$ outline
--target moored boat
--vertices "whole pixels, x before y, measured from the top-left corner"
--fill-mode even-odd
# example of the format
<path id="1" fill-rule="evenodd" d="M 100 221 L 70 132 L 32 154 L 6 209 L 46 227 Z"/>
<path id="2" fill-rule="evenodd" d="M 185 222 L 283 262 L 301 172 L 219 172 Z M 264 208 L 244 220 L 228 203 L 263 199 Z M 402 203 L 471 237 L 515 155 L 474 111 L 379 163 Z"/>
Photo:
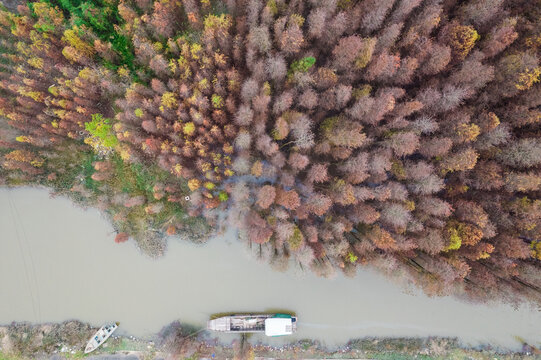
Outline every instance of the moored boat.
<path id="1" fill-rule="evenodd" d="M 266 336 L 280 336 L 293 334 L 297 328 L 297 317 L 287 314 L 260 314 L 256 315 L 252 314 L 245 314 L 243 315 L 237 315 L 225 316 L 210 320 L 207 323 L 207 329 L 213 331 L 233 333 L 265 333 Z"/>
<path id="2" fill-rule="evenodd" d="M 110 323 L 106 324 L 99 329 L 88 342 L 86 347 L 83 353 L 87 354 L 95 350 L 105 342 L 112 334 L 118 327 L 119 323 Z"/>

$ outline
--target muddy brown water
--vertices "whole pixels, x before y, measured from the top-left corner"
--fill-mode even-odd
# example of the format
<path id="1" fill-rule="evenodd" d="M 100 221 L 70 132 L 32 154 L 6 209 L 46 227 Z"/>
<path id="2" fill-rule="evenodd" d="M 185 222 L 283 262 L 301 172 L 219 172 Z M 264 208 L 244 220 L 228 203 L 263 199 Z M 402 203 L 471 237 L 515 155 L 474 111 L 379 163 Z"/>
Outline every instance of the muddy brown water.
<path id="1" fill-rule="evenodd" d="M 407 292 L 374 272 L 362 269 L 354 279 L 339 276 L 330 280 L 296 272 L 279 273 L 254 259 L 231 231 L 203 245 L 195 245 L 185 241 L 171 240 L 165 256 L 156 260 L 143 256 L 132 241 L 116 245 L 112 227 L 98 210 L 76 208 L 66 197 L 51 198 L 46 189 L 22 188 L 13 190 L 0 189 L 0 323 L 5 324 L 12 321 L 57 322 L 69 319 L 78 319 L 98 326 L 107 320 L 121 321 L 121 331 L 137 336 L 148 336 L 158 332 L 165 325 L 176 319 L 202 327 L 211 314 L 232 311 L 263 311 L 267 309 L 289 309 L 295 311 L 299 319 L 298 332 L 292 337 L 276 339 L 254 338 L 275 344 L 285 341 L 307 338 L 320 340 L 329 345 L 344 343 L 349 339 L 367 336 L 445 336 L 458 337 L 467 344 L 489 343 L 508 348 L 519 348 L 518 336 L 533 345 L 541 345 L 541 310 L 534 307 L 513 307 L 496 303 L 485 305 L 468 304 L 452 298 L 430 298 L 417 292 Z M 222 336 L 226 341 L 234 337 Z"/>

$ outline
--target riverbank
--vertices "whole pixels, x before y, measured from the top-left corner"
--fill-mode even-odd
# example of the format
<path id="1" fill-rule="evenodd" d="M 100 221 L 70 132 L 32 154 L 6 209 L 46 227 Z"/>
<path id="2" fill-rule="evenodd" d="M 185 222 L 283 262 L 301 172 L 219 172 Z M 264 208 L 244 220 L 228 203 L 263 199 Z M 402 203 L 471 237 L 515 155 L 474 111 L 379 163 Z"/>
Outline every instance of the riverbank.
<path id="1" fill-rule="evenodd" d="M 353 338 L 372 336 L 386 338 L 438 336 L 457 339 L 470 346 L 489 343 L 502 348 L 520 350 L 519 337 L 536 346 L 541 346 L 539 331 L 541 312 L 536 308 L 521 307 L 517 308 L 499 303 L 473 304 L 448 297 L 430 298 L 414 289 L 406 290 L 377 273 L 364 269 L 351 279 L 340 274 L 333 279 L 324 279 L 294 268 L 285 273 L 275 271 L 254 259 L 237 239 L 234 230 L 211 240 L 203 246 L 170 238 L 167 254 L 158 259 L 143 256 L 134 241 L 115 243 L 114 228 L 98 210 L 91 208 L 85 210 L 75 206 L 64 195 L 53 198 L 43 189 L 21 188 L 12 190 L 0 189 L 0 225 L 2 231 L 2 250 L 0 254 L 0 279 L 3 294 L 0 309 L 0 325 L 13 321 L 58 322 L 71 318 L 97 325 L 112 319 L 122 324 L 121 330 L 138 337 L 145 338 L 156 333 L 173 319 L 182 319 L 186 323 L 202 327 L 212 314 L 227 311 L 269 311 L 273 309 L 288 309 L 296 312 L 300 319 L 299 331 L 287 341 L 299 341 L 307 337 L 330 347 L 338 346 Z M 285 340 L 281 338 L 266 339 L 272 346 L 281 346 Z M 88 279 L 100 279 L 100 286 L 89 290 Z M 231 337 L 223 336 L 224 344 L 232 341 Z M 114 300 L 102 303 L 105 298 Z"/>
<path id="2" fill-rule="evenodd" d="M 224 344 L 213 337 L 212 333 L 176 322 L 170 324 L 162 329 L 159 333 L 147 338 L 136 338 L 130 335 L 114 335 L 100 348 L 90 355 L 84 355 L 83 349 L 87 341 L 97 329 L 88 324 L 77 321 L 68 321 L 61 323 L 53 323 L 34 325 L 22 322 L 0 327 L 0 360 L 47 359 L 113 359 L 139 359 L 255 359 L 398 359 L 402 360 L 411 359 L 496 359 L 500 360 L 523 359 L 539 359 L 541 352 L 533 346 L 524 343 L 521 350 L 515 352 L 498 350 L 487 345 L 474 348 L 462 345 L 457 339 L 432 337 L 418 338 L 366 338 L 352 340 L 335 348 L 326 348 L 317 341 L 305 340 L 286 342 L 280 346 L 274 346 L 247 338 L 236 337 L 231 343 Z"/>

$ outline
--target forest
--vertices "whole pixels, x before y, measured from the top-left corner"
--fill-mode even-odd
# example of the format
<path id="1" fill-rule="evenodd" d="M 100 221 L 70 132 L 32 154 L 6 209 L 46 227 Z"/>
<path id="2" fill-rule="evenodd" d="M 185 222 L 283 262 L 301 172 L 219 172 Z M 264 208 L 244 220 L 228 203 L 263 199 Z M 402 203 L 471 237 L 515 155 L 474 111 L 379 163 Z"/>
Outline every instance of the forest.
<path id="1" fill-rule="evenodd" d="M 279 271 L 294 265 L 328 278 L 340 271 L 352 277 L 358 268 L 372 267 L 394 279 L 420 287 L 429 295 L 453 295 L 472 301 L 541 302 L 541 44 L 541 0 L 41 0 L 19 5 L 16 11 L 0 10 L 0 186 L 40 184 L 109 213 L 118 231 L 117 243 L 133 237 L 145 252 L 158 256 L 166 250 L 165 234 L 203 241 L 223 227 L 235 226 L 260 259 Z"/>

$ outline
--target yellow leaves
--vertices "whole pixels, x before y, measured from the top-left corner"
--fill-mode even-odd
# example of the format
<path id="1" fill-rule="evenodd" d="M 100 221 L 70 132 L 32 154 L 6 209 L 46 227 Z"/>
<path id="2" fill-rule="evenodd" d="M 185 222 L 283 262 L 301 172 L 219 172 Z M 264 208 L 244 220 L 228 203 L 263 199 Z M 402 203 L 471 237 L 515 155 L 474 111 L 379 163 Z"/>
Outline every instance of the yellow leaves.
<path id="1" fill-rule="evenodd" d="M 11 33 L 17 37 L 25 37 L 25 36 L 27 32 L 28 21 L 28 17 L 24 16 L 13 16 L 12 15 L 11 20 L 13 23 L 11 27 Z"/>
<path id="2" fill-rule="evenodd" d="M 64 36 L 62 37 L 62 41 L 66 42 L 83 55 L 87 57 L 92 57 L 94 54 L 94 47 L 89 44 L 80 38 L 78 34 L 82 31 L 76 26 L 72 28 L 64 31 Z"/>
<path id="3" fill-rule="evenodd" d="M 182 172 L 182 167 L 181 165 L 177 163 L 172 168 L 171 173 L 176 176 L 180 177 Z"/>
<path id="4" fill-rule="evenodd" d="M 269 96 L 273 95 L 272 94 L 272 89 L 270 84 L 267 80 L 263 85 L 263 91 L 264 95 Z"/>
<path id="5" fill-rule="evenodd" d="M 201 165 L 201 171 L 204 172 L 210 171 L 212 169 L 212 165 L 208 162 L 206 162 Z"/>
<path id="6" fill-rule="evenodd" d="M 192 122 L 187 122 L 189 123 L 185 123 L 182 130 L 183 130 L 183 133 L 188 136 L 192 136 L 194 134 L 196 127 L 195 129 L 195 124 Z"/>
<path id="7" fill-rule="evenodd" d="M 28 97 L 33 99 L 34 101 L 39 102 L 43 102 L 45 97 L 44 96 L 41 92 L 37 91 L 31 91 L 30 88 L 20 87 L 16 90 L 20 95 Z"/>
<path id="8" fill-rule="evenodd" d="M 204 30 L 206 34 L 211 34 L 220 31 L 223 35 L 227 35 L 228 30 L 232 24 L 232 20 L 231 16 L 224 13 L 218 16 L 210 14 L 205 17 L 204 22 Z"/>
<path id="9" fill-rule="evenodd" d="M 177 70 L 178 67 L 176 61 L 174 59 L 170 59 L 168 66 L 171 72 L 171 73 L 175 74 Z"/>
<path id="10" fill-rule="evenodd" d="M 26 43 L 22 42 L 17 42 L 16 47 L 18 53 L 27 57 L 29 57 L 31 54 L 31 50 L 29 46 Z"/>
<path id="11" fill-rule="evenodd" d="M 541 32 L 540 34 L 534 35 L 525 39 L 525 42 L 526 46 L 535 50 L 541 47 Z"/>
<path id="12" fill-rule="evenodd" d="M 210 83 L 209 85 L 208 79 L 204 78 L 198 82 L 198 89 L 202 91 L 208 90 L 210 87 Z"/>
<path id="13" fill-rule="evenodd" d="M 37 157 L 31 152 L 26 150 L 15 150 L 5 155 L 5 159 L 8 160 L 28 163 L 35 167 L 40 167 L 44 164 L 45 160 Z"/>
<path id="14" fill-rule="evenodd" d="M 442 251 L 446 252 L 452 250 L 458 250 L 461 246 L 462 244 L 461 237 L 460 237 L 457 229 L 453 227 L 449 227 L 446 231 L 446 236 L 448 237 L 449 243 L 447 247 Z"/>
<path id="15" fill-rule="evenodd" d="M 184 56 L 180 56 L 177 62 L 179 67 L 180 75 L 181 79 L 185 80 L 189 78 L 192 74 L 191 67 L 190 69 L 189 63 Z"/>
<path id="16" fill-rule="evenodd" d="M 535 240 L 530 243 L 531 252 L 531 256 L 536 259 L 539 260 L 541 260 L 541 240 Z"/>
<path id="17" fill-rule="evenodd" d="M 117 69 L 117 73 L 120 77 L 124 78 L 128 78 L 130 74 L 130 70 L 126 67 L 128 66 L 122 66 Z"/>
<path id="18" fill-rule="evenodd" d="M 531 88 L 533 84 L 539 82 L 541 74 L 541 67 L 537 67 L 533 69 L 526 68 L 523 72 L 519 73 L 516 85 L 515 86 L 517 89 L 522 91 Z"/>
<path id="19" fill-rule="evenodd" d="M 357 262 L 358 258 L 357 254 L 356 256 L 352 251 L 349 251 L 346 256 L 346 260 L 351 263 L 353 264 Z"/>
<path id="20" fill-rule="evenodd" d="M 56 98 L 58 99 L 53 99 L 51 100 L 51 104 L 65 109 L 67 107 L 68 103 L 66 99 L 60 98 Z"/>
<path id="21" fill-rule="evenodd" d="M 481 259 L 486 259 L 490 257 L 490 254 L 488 252 L 482 251 L 484 252 L 481 252 L 478 258 Z"/>
<path id="22" fill-rule="evenodd" d="M 36 57 L 31 57 L 31 58 L 27 60 L 27 63 L 34 68 L 42 70 L 44 64 L 43 59 Z"/>
<path id="23" fill-rule="evenodd" d="M 405 204 L 406 209 L 410 211 L 414 211 L 416 207 L 415 204 L 416 203 L 412 200 L 408 201 L 406 201 Z"/>
<path id="24" fill-rule="evenodd" d="M 206 191 L 204 193 L 203 191 L 203 195 L 207 198 L 210 199 L 213 199 L 214 198 L 212 194 L 210 192 Z"/>
<path id="25" fill-rule="evenodd" d="M 123 129 L 122 123 L 118 122 L 113 125 L 113 130 L 117 132 L 121 132 Z M 115 117 L 118 121 L 118 117 L 116 116 Z"/>
<path id="26" fill-rule="evenodd" d="M 462 142 L 469 142 L 473 141 L 477 138 L 480 133 L 480 129 L 478 125 L 474 124 L 466 124 L 465 123 L 458 125 L 456 128 L 456 132 Z"/>
<path id="27" fill-rule="evenodd" d="M 78 77 L 86 80 L 88 79 L 92 79 L 92 80 L 96 78 L 96 74 L 95 74 L 94 70 L 91 69 L 87 67 L 85 67 L 79 72 Z"/>
<path id="28" fill-rule="evenodd" d="M 449 242 L 448 246 L 443 251 L 457 250 L 463 245 L 473 246 L 479 243 L 483 236 L 482 230 L 476 226 L 468 223 L 461 222 L 454 220 L 450 220 L 447 224 L 444 231 L 445 236 Z M 485 250 L 490 251 L 490 249 L 488 248 Z"/>
<path id="29" fill-rule="evenodd" d="M 217 52 L 215 52 L 214 55 L 214 61 L 217 66 L 225 66 L 227 63 L 227 56 L 224 54 Z"/>
<path id="30" fill-rule="evenodd" d="M 70 46 L 66 46 L 62 51 L 63 56 L 68 60 L 73 63 L 74 62 L 80 62 L 83 58 L 82 54 L 78 52 L 77 51 L 76 49 Z"/>
<path id="31" fill-rule="evenodd" d="M 126 89 L 125 93 L 125 97 L 128 99 L 135 98 L 137 97 L 137 93 L 135 89 L 136 85 L 135 83 L 132 83 L 130 87 Z"/>
<path id="32" fill-rule="evenodd" d="M 174 93 L 170 92 L 166 92 L 162 95 L 161 102 L 162 106 L 164 106 L 170 109 L 173 109 L 177 107 L 178 105 L 177 101 L 176 96 Z"/>
<path id="33" fill-rule="evenodd" d="M 51 85 L 48 89 L 48 92 L 52 94 L 54 97 L 55 95 L 55 97 L 59 95 L 59 93 L 58 89 L 55 85 Z"/>
<path id="34" fill-rule="evenodd" d="M 223 152 L 227 154 L 232 154 L 234 150 L 233 146 L 231 144 L 227 143 L 225 143 L 222 148 Z"/>
<path id="35" fill-rule="evenodd" d="M 20 74 L 25 75 L 27 73 L 24 69 L 22 65 L 18 65 L 16 68 L 16 72 Z"/>
<path id="36" fill-rule="evenodd" d="M 51 126 L 56 129 L 59 127 L 59 124 L 57 120 L 53 120 L 51 123 Z"/>
<path id="37" fill-rule="evenodd" d="M 142 22 L 147 23 L 150 21 L 150 16 L 147 14 L 143 14 L 140 18 Z"/>
<path id="38" fill-rule="evenodd" d="M 22 120 L 19 114 L 18 114 L 14 112 L 10 112 L 12 113 L 8 113 L 4 115 L 9 119 L 13 121 L 22 121 Z"/>
<path id="39" fill-rule="evenodd" d="M 227 169 L 224 171 L 224 175 L 228 177 L 229 177 L 234 175 L 234 171 L 230 170 L 231 169 Z"/>
<path id="40" fill-rule="evenodd" d="M 143 110 L 140 108 L 136 108 L 134 111 L 135 116 L 139 118 L 141 118 L 144 114 Z"/>
<path id="41" fill-rule="evenodd" d="M 276 0 L 268 0 L 266 4 L 266 7 L 270 12 L 274 17 L 278 12 L 278 6 L 276 2 Z"/>
<path id="42" fill-rule="evenodd" d="M 35 167 L 41 167 L 44 163 L 45 161 L 41 159 L 35 159 L 30 162 L 31 165 Z"/>
<path id="43" fill-rule="evenodd" d="M 302 15 L 294 13 L 290 15 L 290 21 L 300 27 L 302 27 L 305 21 L 305 19 Z"/>
<path id="44" fill-rule="evenodd" d="M 475 150 L 469 148 L 450 156 L 442 160 L 441 165 L 442 173 L 458 171 L 470 170 L 474 168 L 477 162 L 479 155 Z"/>
<path id="45" fill-rule="evenodd" d="M 372 57 L 376 43 L 377 42 L 375 38 L 366 38 L 364 39 L 363 40 L 363 46 L 355 60 L 355 66 L 357 69 L 361 69 L 366 67 L 370 61 Z"/>
<path id="46" fill-rule="evenodd" d="M 91 137 L 87 137 L 82 141 L 86 144 L 89 145 L 94 148 L 97 146 L 97 142 L 95 138 Z"/>
<path id="47" fill-rule="evenodd" d="M 240 83 L 238 80 L 234 79 L 229 79 L 227 83 L 228 89 L 231 92 L 236 92 L 240 90 Z M 270 90 L 270 84 L 269 86 L 269 92 Z"/>
<path id="48" fill-rule="evenodd" d="M 201 185 L 200 181 L 197 179 L 190 179 L 188 182 L 188 186 L 191 191 L 194 191 L 198 189 Z"/>
<path id="49" fill-rule="evenodd" d="M 29 143 L 31 142 L 31 138 L 26 136 L 18 136 L 17 138 L 16 136 L 16 141 L 19 142 L 25 143 Z"/>
<path id="50" fill-rule="evenodd" d="M 35 27 L 39 27 L 40 29 L 44 30 L 50 27 L 56 27 L 61 25 L 64 21 L 64 17 L 61 11 L 56 7 L 54 7 L 49 4 L 45 2 L 34 2 L 33 5 L 33 10 L 34 14 L 38 17 L 38 21 Z M 49 25 L 46 28 L 45 25 Z"/>
<path id="51" fill-rule="evenodd" d="M 67 113 L 66 110 L 59 109 L 55 109 L 54 111 L 53 109 L 54 114 L 61 119 L 64 119 Z"/>
<path id="52" fill-rule="evenodd" d="M 525 224 L 523 227 L 524 230 L 526 231 L 530 231 L 534 230 L 537 226 L 537 224 L 533 223 L 529 223 L 531 224 Z"/>
<path id="53" fill-rule="evenodd" d="M 197 43 L 193 43 L 190 47 L 190 54 L 192 58 L 196 60 L 200 59 L 200 56 L 202 51 L 202 47 L 201 45 Z"/>
<path id="54" fill-rule="evenodd" d="M 404 167 L 402 163 L 399 159 L 394 159 L 390 162 L 392 163 L 391 167 L 391 171 L 393 175 L 398 179 L 396 180 L 402 180 L 406 179 L 406 172 Z"/>
<path id="55" fill-rule="evenodd" d="M 29 160 L 28 159 L 33 155 L 29 152 L 24 150 L 15 150 L 5 155 L 5 159 L 23 162 L 28 162 Z"/>
<path id="56" fill-rule="evenodd" d="M 354 189 L 352 185 L 348 183 L 343 179 L 335 178 L 331 186 L 331 190 L 335 193 L 335 201 L 340 204 L 345 206 L 353 204 L 357 201 L 354 194 Z"/>
<path id="57" fill-rule="evenodd" d="M 159 42 L 154 42 L 152 45 L 154 50 L 157 52 L 161 52 L 162 48 L 163 50 L 163 45 Z"/>
<path id="58" fill-rule="evenodd" d="M 298 226 L 295 225 L 293 233 L 287 240 L 288 243 L 291 250 L 294 251 L 299 250 L 304 241 L 304 237 Z"/>
<path id="59" fill-rule="evenodd" d="M 223 107 L 224 103 L 224 101 L 222 97 L 216 94 L 213 94 L 211 98 L 211 101 L 214 108 L 219 109 Z"/>
<path id="60" fill-rule="evenodd" d="M 473 247 L 468 250 L 469 254 L 466 256 L 472 259 L 477 260 L 490 258 L 491 254 L 494 250 L 495 249 L 494 245 L 488 243 L 482 242 L 480 242 L 480 243 Z"/>
<path id="61" fill-rule="evenodd" d="M 169 151 L 171 147 L 170 141 L 166 140 L 161 143 L 160 147 L 163 153 L 164 152 L 169 152 Z"/>
<path id="62" fill-rule="evenodd" d="M 211 155 L 213 164 L 216 165 L 220 165 L 222 161 L 221 157 L 223 156 L 219 153 L 216 153 L 212 152 Z"/>
<path id="63" fill-rule="evenodd" d="M 5 26 L 3 27 L 8 27 L 11 25 L 11 21 L 10 19 L 15 15 L 10 12 L 2 10 L 0 10 L 0 25 Z"/>
<path id="64" fill-rule="evenodd" d="M 50 44 L 48 39 L 49 37 L 48 35 L 42 34 L 32 30 L 30 33 L 30 40 L 32 41 L 32 45 L 31 47 L 33 52 L 40 51 L 48 51 L 50 47 Z"/>
<path id="65" fill-rule="evenodd" d="M 130 159 L 131 155 L 130 153 L 130 149 L 127 145 L 123 144 L 120 144 L 116 149 L 122 159 L 122 160 L 126 161 Z"/>
<path id="66" fill-rule="evenodd" d="M 465 58 L 474 46 L 476 42 L 480 37 L 476 30 L 471 26 L 467 26 L 461 25 L 457 23 L 453 23 L 450 28 L 449 35 L 450 38 L 449 43 L 458 59 L 461 60 Z"/>
<path id="67" fill-rule="evenodd" d="M 470 188 L 466 185 L 462 184 L 448 184 L 446 187 L 446 189 L 448 196 L 458 196 L 458 195 L 466 193 L 469 189 Z"/>

